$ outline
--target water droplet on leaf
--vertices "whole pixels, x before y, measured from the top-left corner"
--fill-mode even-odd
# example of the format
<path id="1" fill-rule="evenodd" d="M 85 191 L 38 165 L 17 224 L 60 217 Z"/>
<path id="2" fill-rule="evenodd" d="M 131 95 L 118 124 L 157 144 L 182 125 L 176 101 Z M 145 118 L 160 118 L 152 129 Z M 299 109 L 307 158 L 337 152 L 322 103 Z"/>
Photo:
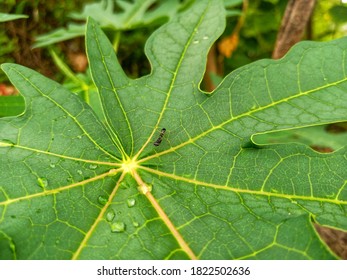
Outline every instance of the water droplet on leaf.
<path id="1" fill-rule="evenodd" d="M 134 228 L 135 227 L 139 227 L 139 223 L 135 221 L 133 223 Z"/>
<path id="2" fill-rule="evenodd" d="M 193 40 L 193 44 L 198 44 L 199 42 L 199 40 L 195 40 L 194 42 Z"/>
<path id="3" fill-rule="evenodd" d="M 47 187 L 48 183 L 47 179 L 45 178 L 39 178 L 41 177 L 37 178 L 37 180 L 38 186 L 44 189 Z"/>
<path id="4" fill-rule="evenodd" d="M 210 37 L 207 36 L 204 36 L 203 39 L 206 40 Z"/>
<path id="5" fill-rule="evenodd" d="M 89 167 L 89 169 L 93 170 L 97 168 L 98 166 L 94 164 L 90 164 Z"/>
<path id="6" fill-rule="evenodd" d="M 55 164 L 51 163 L 50 166 L 51 168 L 55 168 L 57 166 Z"/>
<path id="7" fill-rule="evenodd" d="M 104 196 L 100 195 L 98 198 L 98 202 L 102 205 L 105 205 L 107 203 L 108 199 Z"/>
<path id="8" fill-rule="evenodd" d="M 128 207 L 133 207 L 134 206 L 136 202 L 134 198 L 129 198 L 128 200 L 127 198 L 127 203 Z"/>
<path id="9" fill-rule="evenodd" d="M 117 174 L 117 170 L 115 169 L 110 169 L 108 173 L 109 176 L 115 176 Z"/>
<path id="10" fill-rule="evenodd" d="M 111 226 L 111 231 L 115 233 L 117 233 L 124 232 L 125 230 L 125 224 L 122 222 L 114 222 L 116 223 L 112 223 Z"/>
<path id="11" fill-rule="evenodd" d="M 115 215 L 115 213 L 113 209 L 112 209 L 108 211 L 106 215 L 106 219 L 109 223 L 110 222 L 114 219 Z"/>
<path id="12" fill-rule="evenodd" d="M 84 173 L 80 170 L 77 170 L 77 173 L 81 175 Z"/>
<path id="13" fill-rule="evenodd" d="M 73 178 L 72 177 L 68 177 L 66 180 L 69 182 L 72 182 L 73 180 Z"/>

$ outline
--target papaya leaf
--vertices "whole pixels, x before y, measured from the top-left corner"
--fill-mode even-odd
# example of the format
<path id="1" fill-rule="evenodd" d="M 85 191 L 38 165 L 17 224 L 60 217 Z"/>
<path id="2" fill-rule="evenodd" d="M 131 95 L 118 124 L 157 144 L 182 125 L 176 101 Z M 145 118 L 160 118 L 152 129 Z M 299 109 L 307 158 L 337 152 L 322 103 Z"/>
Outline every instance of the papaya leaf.
<path id="1" fill-rule="evenodd" d="M 14 14 L 0 13 L 0 22 L 5 22 L 18 19 L 24 18 L 28 18 L 28 16 L 23 14 Z"/>
<path id="2" fill-rule="evenodd" d="M 228 75 L 212 94 L 204 93 L 198 88 L 204 73 L 208 50 L 224 29 L 224 1 L 201 0 L 154 32 L 147 42 L 145 50 L 152 67 L 151 74 L 135 80 L 128 78 L 118 63 L 112 46 L 95 22 L 89 18 L 86 34 L 87 51 L 92 75 L 102 104 L 101 115 L 97 116 L 87 104 L 58 84 L 25 67 L 12 64 L 2 65 L 3 70 L 25 98 L 26 110 L 21 116 L 0 118 L 0 257 L 6 259 L 323 259 L 337 258 L 317 236 L 313 223 L 347 230 L 346 147 L 329 154 L 320 153 L 301 143 L 259 145 L 251 140 L 258 134 L 346 120 L 347 112 L 346 52 L 347 38 L 323 43 L 304 42 L 297 45 L 281 60 L 262 60 L 243 67 Z"/>

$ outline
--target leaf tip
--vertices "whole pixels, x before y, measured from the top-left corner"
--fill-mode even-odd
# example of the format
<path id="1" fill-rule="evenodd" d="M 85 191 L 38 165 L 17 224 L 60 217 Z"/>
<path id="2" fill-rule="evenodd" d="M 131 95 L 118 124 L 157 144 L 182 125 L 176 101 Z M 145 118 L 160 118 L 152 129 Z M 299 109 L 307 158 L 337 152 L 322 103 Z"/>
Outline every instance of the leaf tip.
<path id="1" fill-rule="evenodd" d="M 15 66 L 18 66 L 18 64 L 12 63 L 4 63 L 0 65 L 1 68 L 4 73 L 8 76 L 9 71 Z"/>

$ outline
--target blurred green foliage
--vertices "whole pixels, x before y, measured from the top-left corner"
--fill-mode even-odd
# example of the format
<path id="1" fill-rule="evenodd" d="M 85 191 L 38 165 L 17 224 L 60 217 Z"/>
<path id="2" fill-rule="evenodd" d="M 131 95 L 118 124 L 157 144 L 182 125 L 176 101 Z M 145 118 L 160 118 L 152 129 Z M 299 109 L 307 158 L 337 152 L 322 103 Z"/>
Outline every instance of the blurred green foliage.
<path id="1" fill-rule="evenodd" d="M 137 1 L 114 1 L 110 0 L 92 1 L 86 1 L 78 0 L 74 1 L 10 0 L 2 0 L 0 4 L 0 10 L 6 13 L 27 15 L 29 19 L 19 20 L 25 23 L 29 28 L 21 31 L 27 40 L 30 47 L 47 45 L 73 38 L 78 35 L 83 34 L 83 25 L 87 16 L 93 15 L 108 32 L 110 39 L 114 41 L 123 65 L 129 75 L 135 77 L 143 75 L 150 71 L 146 58 L 143 54 L 143 46 L 146 40 L 156 27 L 166 21 L 174 14 L 190 5 L 193 0 L 178 1 L 143 0 Z M 248 2 L 244 24 L 241 29 L 238 47 L 230 59 L 226 59 L 224 67 L 226 73 L 253 61 L 270 57 L 272 52 L 287 0 L 253 0 Z M 341 0 L 319 0 L 313 13 L 310 36 L 312 40 L 330 40 L 344 35 L 344 25 L 346 21 L 346 5 L 341 4 Z M 20 36 L 9 31 L 22 26 L 16 23 L 0 23 L 0 63 L 7 62 L 15 62 L 27 65 L 15 57 L 14 53 L 23 52 Z M 225 0 L 225 7 L 233 7 L 227 10 L 228 14 L 235 17 L 229 17 L 225 35 L 230 34 L 236 26 L 242 5 L 242 0 Z M 65 50 L 61 44 L 53 47 L 61 58 L 65 60 L 64 54 Z M 43 59 L 49 59 L 48 52 L 39 50 L 44 53 Z M 118 30 L 123 30 L 123 35 L 116 34 Z M 60 74 L 54 73 L 55 78 L 59 80 Z M 78 47 L 83 48 L 83 43 L 78 43 Z M 0 81 L 4 79 L 5 75 L 1 74 Z M 40 62 L 40 67 L 44 67 L 45 63 Z M 135 16 L 129 16 L 136 11 Z M 51 75 L 43 70 L 44 74 Z M 52 68 L 49 64 L 47 68 Z M 234 9 L 235 5 L 238 9 Z"/>
<path id="2" fill-rule="evenodd" d="M 226 74 L 248 63 L 264 58 L 270 58 L 273 50 L 277 35 L 288 0 L 250 0 L 248 4 L 245 17 L 245 21 L 239 35 L 239 43 L 238 47 L 231 58 L 225 59 L 224 68 Z M 341 37 L 346 35 L 347 11 L 347 4 L 342 4 L 340 0 L 319 0 L 316 4 L 311 20 L 306 33 L 303 39 L 305 40 L 326 41 Z M 230 19 L 227 27 L 224 33 L 225 36 L 231 33 L 237 22 L 237 19 Z"/>
<path id="3" fill-rule="evenodd" d="M 69 54 L 78 52 L 84 53 L 84 39 L 77 36 L 83 36 L 85 19 L 90 16 L 97 20 L 113 43 L 118 58 L 127 75 L 134 78 L 148 74 L 151 69 L 143 50 L 146 40 L 157 27 L 167 21 L 175 14 L 189 7 L 194 0 L 140 0 L 136 1 L 124 0 L 109 0 L 89 1 L 77 0 L 73 1 L 35 0 L 2 0 L 0 4 L 0 11 L 10 14 L 17 20 L 2 22 L 0 17 L 0 63 L 9 62 L 15 62 L 32 68 L 62 83 L 72 91 L 79 95 L 98 111 L 98 105 L 93 93 L 95 89 L 87 69 L 80 73 L 75 72 L 69 60 Z M 248 0 L 247 8 L 242 13 L 243 5 L 243 0 L 225 0 L 225 5 L 227 12 L 227 25 L 223 37 L 230 36 L 239 22 L 241 16 L 245 16 L 244 21 L 239 33 L 237 47 L 230 58 L 224 58 L 224 73 L 228 73 L 244 65 L 263 58 L 271 57 L 277 35 L 288 0 Z M 345 35 L 345 25 L 347 21 L 347 6 L 342 4 L 339 0 L 319 0 L 316 5 L 305 39 L 318 40 L 322 41 L 337 38 Z M 4 74 L 0 72 L 0 84 L 7 79 Z M 223 78 L 215 75 L 211 78 L 217 82 Z M 17 99 L 14 107 L 17 112 L 20 105 Z M 50 48 L 41 48 L 48 45 Z M 7 100 L 3 104 L 9 104 Z M 11 108 L 8 112 L 14 112 Z M 27 18 L 22 18 L 24 14 Z"/>
<path id="4" fill-rule="evenodd" d="M 33 51 L 32 45 L 36 36 L 41 33 L 47 32 L 62 25 L 66 24 L 66 13 L 79 9 L 86 3 L 91 2 L 91 0 L 59 1 L 49 0 L 45 1 L 41 0 L 4 0 L 0 2 L 0 12 L 13 15 L 26 15 L 27 18 L 4 22 L 0 22 L 0 63 L 11 62 L 15 62 L 35 69 L 48 76 L 55 78 L 56 71 L 47 51 L 39 49 Z M 8 81 L 3 72 L 0 72 L 0 82 Z"/>

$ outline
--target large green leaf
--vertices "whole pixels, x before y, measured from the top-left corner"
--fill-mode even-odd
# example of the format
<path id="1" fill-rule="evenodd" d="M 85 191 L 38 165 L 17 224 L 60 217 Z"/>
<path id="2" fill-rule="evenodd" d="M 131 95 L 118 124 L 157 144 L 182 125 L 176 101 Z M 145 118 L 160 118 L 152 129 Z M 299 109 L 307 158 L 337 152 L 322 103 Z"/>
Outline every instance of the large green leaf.
<path id="1" fill-rule="evenodd" d="M 312 222 L 347 230 L 346 149 L 341 148 L 333 153 L 321 154 L 302 144 L 257 145 L 250 140 L 256 134 L 346 120 L 347 108 L 346 56 L 347 42 L 346 38 L 326 43 L 300 43 L 282 61 L 263 60 L 241 68 L 227 76 L 213 94 L 206 94 L 198 88 L 204 71 L 208 49 L 224 29 L 223 1 L 196 1 L 189 11 L 178 16 L 155 32 L 147 42 L 146 52 L 152 66 L 152 74 L 136 80 L 129 79 L 119 65 L 111 45 L 92 19 L 88 24 L 86 41 L 91 70 L 103 107 L 100 121 L 88 105 L 56 83 L 25 67 L 9 64 L 1 66 L 25 98 L 26 112 L 20 116 L 0 119 L 0 258 L 35 259 L 285 259 L 330 259 L 335 257 L 320 240 Z M 153 145 L 159 137 L 162 141 L 159 146 Z"/>

